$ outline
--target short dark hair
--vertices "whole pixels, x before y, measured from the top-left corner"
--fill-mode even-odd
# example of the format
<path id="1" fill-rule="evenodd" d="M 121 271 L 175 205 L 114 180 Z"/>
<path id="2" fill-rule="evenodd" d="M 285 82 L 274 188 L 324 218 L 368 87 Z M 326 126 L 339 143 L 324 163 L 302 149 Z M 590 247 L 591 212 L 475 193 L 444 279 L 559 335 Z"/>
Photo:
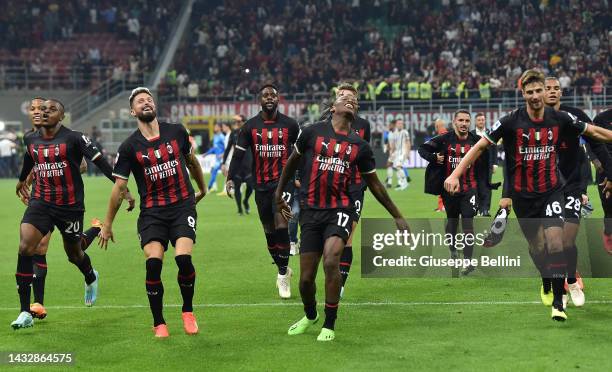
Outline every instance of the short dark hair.
<path id="1" fill-rule="evenodd" d="M 45 101 L 48 99 L 46 98 L 41 96 L 37 96 L 33 98 L 32 97 L 31 102 L 36 100 L 40 100 Z"/>
<path id="2" fill-rule="evenodd" d="M 65 110 L 64 104 L 58 99 L 54 98 L 49 98 L 45 100 L 56 102 L 59 106 L 60 106 L 62 111 L 66 111 Z"/>
<path id="3" fill-rule="evenodd" d="M 141 93 L 145 93 L 152 97 L 154 97 L 153 96 L 149 89 L 145 87 L 138 87 L 134 89 L 133 89 L 129 97 L 129 101 L 130 107 L 131 109 L 133 101 L 136 96 Z"/>
<path id="4" fill-rule="evenodd" d="M 533 69 L 528 69 L 530 70 L 526 70 L 521 76 L 520 79 L 521 89 L 524 89 L 525 86 L 530 84 L 533 83 L 540 83 L 544 84 L 545 80 L 545 78 L 544 74 L 540 71 Z"/>
<path id="5" fill-rule="evenodd" d="M 471 117 L 471 113 L 468 110 L 464 109 L 459 109 L 454 112 L 453 119 L 455 119 L 458 115 L 459 114 L 463 113 L 466 114 Z"/>
<path id="6" fill-rule="evenodd" d="M 560 81 L 559 80 L 556 76 L 548 76 L 543 80 L 548 81 L 552 80 L 556 81 Z"/>
<path id="7" fill-rule="evenodd" d="M 475 118 L 482 116 L 485 117 L 485 113 L 483 112 L 477 112 L 475 116 Z"/>
<path id="8" fill-rule="evenodd" d="M 259 91 L 260 93 L 266 88 L 271 88 L 279 92 L 279 90 L 277 86 L 272 83 L 266 83 L 261 87 Z"/>

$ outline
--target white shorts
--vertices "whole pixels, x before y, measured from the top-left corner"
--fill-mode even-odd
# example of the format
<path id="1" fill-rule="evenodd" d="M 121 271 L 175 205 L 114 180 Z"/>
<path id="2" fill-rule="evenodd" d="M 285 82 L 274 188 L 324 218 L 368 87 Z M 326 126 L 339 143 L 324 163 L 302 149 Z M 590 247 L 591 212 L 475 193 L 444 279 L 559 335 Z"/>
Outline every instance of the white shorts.
<path id="1" fill-rule="evenodd" d="M 391 163 L 394 168 L 403 168 L 408 167 L 409 160 L 405 157 L 400 154 L 398 155 L 396 155 L 392 161 L 390 160 Z"/>

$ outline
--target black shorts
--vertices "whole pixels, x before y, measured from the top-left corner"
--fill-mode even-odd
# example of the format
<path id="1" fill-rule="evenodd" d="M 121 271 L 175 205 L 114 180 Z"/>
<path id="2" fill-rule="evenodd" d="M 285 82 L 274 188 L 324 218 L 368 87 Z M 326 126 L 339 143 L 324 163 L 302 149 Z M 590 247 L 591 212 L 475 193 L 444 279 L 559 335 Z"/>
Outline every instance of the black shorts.
<path id="1" fill-rule="evenodd" d="M 255 200 L 257 207 L 260 220 L 263 225 L 274 225 L 275 220 L 274 216 L 277 210 L 275 199 L 274 201 L 275 188 L 271 189 L 265 190 L 255 190 Z M 295 186 L 293 182 L 289 182 L 285 188 L 283 194 L 283 198 L 288 205 L 292 205 L 295 192 Z"/>
<path id="2" fill-rule="evenodd" d="M 322 253 L 325 241 L 330 237 L 334 236 L 338 236 L 346 243 L 350 235 L 355 214 L 351 209 L 326 209 L 322 210 L 312 209 L 306 209 L 300 211 L 299 225 L 300 223 L 300 252 L 303 253 L 313 252 Z"/>
<path id="3" fill-rule="evenodd" d="M 55 208 L 42 203 L 33 203 L 27 207 L 22 219 L 21 223 L 27 223 L 32 225 L 41 232 L 43 236 L 47 235 L 56 225 L 65 240 L 73 242 L 80 241 L 82 235 L 83 227 L 84 211 L 76 211 L 64 210 L 59 208 Z"/>
<path id="4" fill-rule="evenodd" d="M 359 221 L 363 206 L 365 193 L 364 190 L 356 189 L 358 190 L 349 190 L 350 197 L 352 202 L 354 203 L 353 214 L 354 215 L 353 219 L 354 223 Z"/>
<path id="5" fill-rule="evenodd" d="M 523 198 L 512 196 L 512 206 L 518 219 L 519 224 L 526 238 L 530 240 L 535 237 L 541 225 L 545 229 L 551 227 L 563 227 L 564 223 L 564 194 L 562 190 L 557 190 L 538 198 Z"/>
<path id="6" fill-rule="evenodd" d="M 442 194 L 442 198 L 445 210 L 446 210 L 447 218 L 457 218 L 460 216 L 464 218 L 472 218 L 476 215 L 478 208 L 478 203 L 477 190 L 473 189 L 465 193 L 456 195 L 451 195 L 445 192 Z"/>
<path id="7" fill-rule="evenodd" d="M 574 189 L 572 190 L 564 190 L 564 213 L 565 221 L 576 224 L 580 223 L 582 204 L 582 191 Z"/>
<path id="8" fill-rule="evenodd" d="M 142 210 L 138 219 L 137 227 L 141 248 L 153 241 L 157 241 L 161 243 L 166 251 L 167 250 L 169 241 L 174 247 L 177 240 L 182 237 L 189 238 L 195 243 L 196 241 L 197 216 L 195 205 L 191 203 L 186 203 L 181 205 L 167 207 L 163 208 L 147 209 Z"/>

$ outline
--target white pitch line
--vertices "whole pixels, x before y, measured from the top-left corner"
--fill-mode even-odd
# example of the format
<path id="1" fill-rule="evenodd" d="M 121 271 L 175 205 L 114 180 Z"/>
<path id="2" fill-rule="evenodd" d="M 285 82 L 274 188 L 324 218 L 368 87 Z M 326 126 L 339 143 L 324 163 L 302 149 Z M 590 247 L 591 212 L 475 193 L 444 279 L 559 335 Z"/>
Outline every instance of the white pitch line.
<path id="1" fill-rule="evenodd" d="M 541 304 L 541 301 L 458 301 L 456 302 L 375 302 L 341 303 L 342 306 L 360 307 L 377 306 L 452 306 L 467 305 L 471 306 L 488 305 L 500 306 L 517 305 L 526 305 Z M 261 307 L 276 307 L 303 306 L 298 302 L 291 302 L 283 303 L 280 302 L 276 303 L 243 303 L 225 304 L 221 303 L 205 304 L 194 304 L 193 307 L 206 308 Z M 46 309 L 66 310 L 95 309 L 126 309 L 149 308 L 149 305 L 137 304 L 132 305 L 96 305 L 92 307 L 66 305 L 68 306 L 46 306 Z M 590 300 L 585 304 L 612 304 L 612 300 Z M 0 307 L 0 311 L 18 311 L 19 307 Z M 181 307 L 181 304 L 165 304 L 164 307 Z"/>

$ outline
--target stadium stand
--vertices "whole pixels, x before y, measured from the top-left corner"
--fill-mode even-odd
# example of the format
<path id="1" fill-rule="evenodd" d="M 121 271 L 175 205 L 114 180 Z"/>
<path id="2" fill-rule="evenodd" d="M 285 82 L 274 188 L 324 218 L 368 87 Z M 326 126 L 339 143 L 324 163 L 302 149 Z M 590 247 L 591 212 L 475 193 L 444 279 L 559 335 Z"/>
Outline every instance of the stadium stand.
<path id="1" fill-rule="evenodd" d="M 518 78 L 525 68 L 539 67 L 547 73 L 559 76 L 566 93 L 601 95 L 612 70 L 608 39 L 612 34 L 609 28 L 612 18 L 604 2 L 491 0 L 457 1 L 444 0 L 425 2 L 414 0 L 390 1 L 370 1 L 350 0 L 329 2 L 324 0 L 256 2 L 244 0 L 196 2 L 192 15 L 191 34 L 186 37 L 166 80 L 163 93 L 185 97 L 227 96 L 248 97 L 264 81 L 276 81 L 284 92 L 328 92 L 333 82 L 344 79 L 359 80 L 363 98 L 398 99 L 398 90 L 414 99 L 443 98 L 459 96 L 485 99 L 498 96 L 505 90 L 515 90 Z"/>
<path id="2" fill-rule="evenodd" d="M 0 40 L 0 89 L 91 89 L 104 80 L 127 74 L 133 75 L 152 70 L 162 51 L 164 41 L 181 4 L 179 0 L 154 1 L 132 0 L 89 1 L 71 0 L 60 1 L 52 0 L 38 0 L 26 1 L 10 0 L 3 3 L 3 10 L 0 14 L 0 32 L 3 36 Z"/>

